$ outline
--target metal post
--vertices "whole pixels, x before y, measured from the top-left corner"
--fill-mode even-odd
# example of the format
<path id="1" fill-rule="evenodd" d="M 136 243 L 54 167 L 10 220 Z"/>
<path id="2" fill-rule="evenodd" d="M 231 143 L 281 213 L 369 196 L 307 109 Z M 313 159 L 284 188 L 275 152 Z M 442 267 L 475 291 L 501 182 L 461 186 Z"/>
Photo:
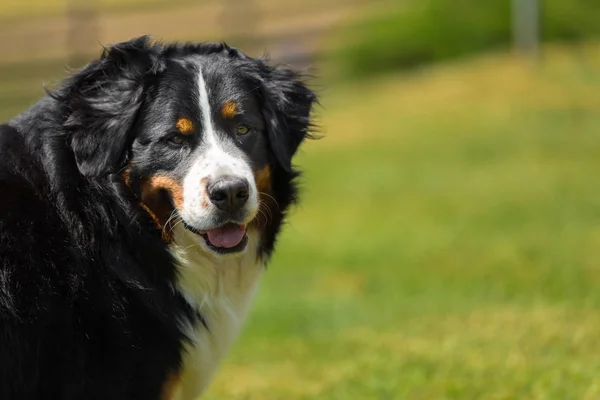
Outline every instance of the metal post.
<path id="1" fill-rule="evenodd" d="M 537 58 L 539 47 L 540 36 L 539 29 L 539 4 L 538 0 L 512 0 L 512 18 L 513 38 L 515 47 L 518 51 L 531 56 L 533 58 Z"/>

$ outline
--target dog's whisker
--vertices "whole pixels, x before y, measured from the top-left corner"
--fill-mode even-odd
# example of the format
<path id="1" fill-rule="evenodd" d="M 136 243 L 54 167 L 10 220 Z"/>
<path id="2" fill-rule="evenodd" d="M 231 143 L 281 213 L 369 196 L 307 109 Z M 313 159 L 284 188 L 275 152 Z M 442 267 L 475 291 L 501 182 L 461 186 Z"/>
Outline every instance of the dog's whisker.
<path id="1" fill-rule="evenodd" d="M 173 220 L 174 219 L 178 218 L 181 219 L 176 209 L 174 209 L 171 213 L 169 217 L 165 223 L 162 229 L 162 233 L 165 234 L 167 228 L 172 232 L 175 226 L 172 226 L 170 225 Z"/>
<path id="2" fill-rule="evenodd" d="M 275 198 L 271 195 L 268 193 L 261 191 L 259 191 L 259 194 L 263 195 L 271 199 L 277 207 L 278 210 L 280 210 L 280 208 L 279 204 Z"/>
<path id="3" fill-rule="evenodd" d="M 267 218 L 273 220 L 273 213 L 268 204 L 269 203 L 263 202 L 261 202 L 261 206 L 264 206 L 263 213 L 267 213 L 269 218 Z"/>
<path id="4" fill-rule="evenodd" d="M 176 210 L 173 210 L 166 222 L 165 221 L 164 227 L 168 226 L 172 219 L 177 217 Z"/>
<path id="5" fill-rule="evenodd" d="M 262 226 L 263 228 L 267 226 L 268 224 L 268 219 L 269 219 L 263 210 L 259 209 L 258 211 L 264 218 L 264 225 Z"/>
<path id="6" fill-rule="evenodd" d="M 265 217 L 265 221 L 267 224 L 271 222 L 272 218 L 273 218 L 271 213 L 269 207 L 265 205 L 265 208 L 261 210 L 262 213 Z"/>
<path id="7" fill-rule="evenodd" d="M 183 219 L 180 218 L 172 227 L 171 230 L 174 230 L 176 227 L 184 222 Z"/>
<path id="8" fill-rule="evenodd" d="M 184 251 L 185 251 L 191 248 L 198 247 L 200 247 L 196 244 L 192 244 L 182 249 Z"/>

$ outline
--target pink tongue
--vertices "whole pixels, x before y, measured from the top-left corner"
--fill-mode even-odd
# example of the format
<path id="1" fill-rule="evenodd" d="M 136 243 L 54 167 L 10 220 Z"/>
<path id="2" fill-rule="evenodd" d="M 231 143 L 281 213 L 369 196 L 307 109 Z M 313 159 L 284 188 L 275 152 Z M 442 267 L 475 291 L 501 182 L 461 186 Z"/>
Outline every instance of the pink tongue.
<path id="1" fill-rule="evenodd" d="M 237 246 L 242 240 L 246 232 L 246 227 L 244 226 L 233 224 L 229 224 L 222 227 L 206 231 L 207 236 L 210 243 L 215 247 L 230 248 Z"/>

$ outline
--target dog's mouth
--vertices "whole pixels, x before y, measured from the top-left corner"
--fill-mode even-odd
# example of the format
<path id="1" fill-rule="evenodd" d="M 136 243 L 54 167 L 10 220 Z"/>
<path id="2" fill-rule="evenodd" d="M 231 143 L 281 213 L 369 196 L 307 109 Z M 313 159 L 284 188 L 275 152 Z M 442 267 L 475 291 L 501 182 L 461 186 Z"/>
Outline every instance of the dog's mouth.
<path id="1" fill-rule="evenodd" d="M 247 229 L 245 225 L 230 222 L 212 229 L 206 230 L 198 230 L 190 226 L 184 222 L 184 227 L 188 230 L 202 237 L 209 248 L 213 251 L 220 254 L 230 254 L 240 252 L 244 250 L 248 242 L 248 238 L 246 234 Z"/>

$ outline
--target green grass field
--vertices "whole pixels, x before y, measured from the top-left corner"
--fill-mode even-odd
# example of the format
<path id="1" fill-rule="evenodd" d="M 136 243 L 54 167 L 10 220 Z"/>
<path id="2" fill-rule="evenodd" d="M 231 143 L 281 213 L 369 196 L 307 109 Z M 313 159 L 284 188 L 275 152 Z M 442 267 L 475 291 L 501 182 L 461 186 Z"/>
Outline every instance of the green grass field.
<path id="1" fill-rule="evenodd" d="M 292 215 L 264 281 L 254 309 L 244 331 L 206 397 L 211 400 L 242 399 L 600 399 L 600 105 L 600 45 L 591 45 L 575 49 L 549 49 L 537 70 L 507 55 L 492 55 L 412 73 L 324 89 L 321 121 L 326 139 L 307 143 L 297 161 L 305 169 L 303 201 Z"/>

